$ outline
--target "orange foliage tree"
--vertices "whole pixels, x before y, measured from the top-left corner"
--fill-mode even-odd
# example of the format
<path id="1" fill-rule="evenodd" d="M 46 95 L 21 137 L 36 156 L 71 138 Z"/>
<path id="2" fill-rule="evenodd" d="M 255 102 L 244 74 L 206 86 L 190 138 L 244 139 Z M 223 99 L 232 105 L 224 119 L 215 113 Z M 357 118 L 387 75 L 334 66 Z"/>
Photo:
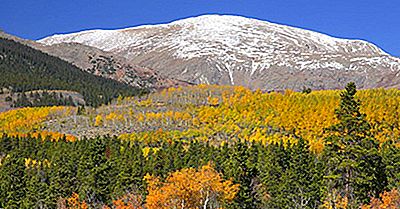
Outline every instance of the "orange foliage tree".
<path id="1" fill-rule="evenodd" d="M 380 199 L 378 198 L 373 198 L 371 199 L 371 203 L 368 205 L 364 205 L 360 208 L 365 209 L 396 209 L 400 208 L 400 194 L 397 189 L 394 189 L 388 192 L 384 192 L 384 193 L 380 195 Z"/>
<path id="2" fill-rule="evenodd" d="M 113 201 L 113 208 L 118 209 L 144 209 L 142 196 L 138 195 L 132 194 L 128 194 L 118 199 Z"/>
<path id="3" fill-rule="evenodd" d="M 82 201 L 82 203 L 79 199 L 79 195 L 77 193 L 73 193 L 71 197 L 69 198 L 67 198 L 67 208 L 70 209 L 88 209 L 88 206 L 85 201 Z"/>
<path id="4" fill-rule="evenodd" d="M 146 208 L 151 209 L 184 208 L 188 209 L 207 208 L 223 208 L 224 205 L 232 201 L 235 197 L 239 189 L 239 185 L 229 180 L 224 180 L 219 173 L 214 170 L 210 164 L 208 164 L 197 170 L 193 168 L 186 168 L 172 173 L 166 178 L 165 182 L 161 181 L 159 178 L 148 175 L 145 178 L 148 185 L 147 189 L 148 193 L 146 200 Z"/>

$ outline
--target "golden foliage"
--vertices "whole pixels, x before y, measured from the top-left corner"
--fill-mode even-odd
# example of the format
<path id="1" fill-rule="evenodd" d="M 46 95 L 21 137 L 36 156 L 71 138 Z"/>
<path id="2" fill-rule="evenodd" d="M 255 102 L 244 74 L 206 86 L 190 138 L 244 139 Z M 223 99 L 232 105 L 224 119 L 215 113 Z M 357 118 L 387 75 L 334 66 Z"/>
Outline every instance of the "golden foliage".
<path id="1" fill-rule="evenodd" d="M 144 209 L 143 204 L 144 206 L 144 202 L 141 196 L 132 194 L 127 194 L 119 199 L 112 201 L 113 203 L 113 207 L 111 208 L 118 209 Z"/>
<path id="2" fill-rule="evenodd" d="M 0 137 L 7 135 L 14 137 L 27 137 L 29 136 L 33 138 L 46 140 L 57 141 L 65 137 L 66 141 L 70 141 L 71 142 L 76 141 L 76 137 L 72 135 L 55 132 L 51 131 L 41 130 L 42 123 L 48 120 L 64 117 L 68 116 L 74 113 L 76 108 L 70 107 L 37 107 L 33 108 L 24 108 L 12 110 L 6 112 L 0 113 Z"/>
<path id="3" fill-rule="evenodd" d="M 25 167 L 28 169 L 34 168 L 38 169 L 43 168 L 49 168 L 51 165 L 51 163 L 46 159 L 42 161 L 36 160 L 29 158 L 25 158 Z"/>
<path id="4" fill-rule="evenodd" d="M 95 119 L 95 123 L 94 126 L 99 127 L 97 126 L 102 126 L 103 124 L 103 117 L 101 115 L 97 115 Z"/>
<path id="5" fill-rule="evenodd" d="M 148 95 L 146 99 L 120 97 L 115 104 L 101 107 L 93 111 L 87 111 L 87 115 L 79 117 L 89 119 L 64 126 L 66 130 L 60 130 L 59 126 L 47 128 L 56 132 L 67 132 L 76 127 L 73 133 L 83 137 L 86 132 L 79 130 L 88 130 L 89 126 L 93 126 L 101 133 L 115 133 L 119 135 L 121 140 L 135 140 L 152 143 L 162 140 L 168 141 L 179 140 L 209 141 L 214 145 L 218 145 L 236 140 L 259 142 L 266 145 L 281 143 L 285 146 L 296 144 L 300 136 L 308 142 L 310 152 L 318 154 L 324 150 L 325 140 L 331 134 L 325 129 L 337 123 L 334 111 L 338 106 L 340 98 L 340 91 L 329 90 L 325 91 L 315 91 L 305 94 L 288 90 L 283 93 L 274 92 L 266 93 L 259 90 L 253 91 L 243 87 L 207 85 L 199 85 L 182 88 L 171 88 Z M 400 147 L 400 119 L 400 90 L 392 89 L 359 90 L 356 96 L 361 102 L 361 112 L 367 114 L 367 119 L 371 125 L 371 132 L 379 142 L 383 143 L 389 140 L 393 140 L 396 146 Z M 59 117 L 68 117 L 75 112 L 73 108 L 61 107 L 47 107 L 43 108 L 24 108 L 0 113 L 0 133 L 27 133 L 43 129 L 42 123 Z M 165 130 L 160 133 L 159 129 Z"/>
<path id="6" fill-rule="evenodd" d="M 334 191 L 333 193 L 329 193 L 323 204 L 320 208 L 323 209 L 347 209 L 349 205 L 349 201 L 347 196 L 342 196 L 336 192 Z"/>
<path id="7" fill-rule="evenodd" d="M 219 103 L 219 99 L 218 98 L 209 96 L 207 99 L 208 104 L 212 106 L 217 106 Z"/>
<path id="8" fill-rule="evenodd" d="M 5 133 L 13 133 L 18 132 L 25 133 L 40 129 L 40 127 L 44 121 L 60 117 L 68 116 L 74 112 L 75 108 L 69 107 L 39 107 L 31 108 L 27 107 L 29 108 L 24 108 L 12 110 L 6 112 L 0 113 L 0 132 Z"/>
<path id="9" fill-rule="evenodd" d="M 77 140 L 78 139 L 74 136 L 69 134 L 64 134 L 56 132 L 46 131 L 33 131 L 35 132 L 25 133 L 15 132 L 2 135 L 4 136 L 9 136 L 15 138 L 21 137 L 22 138 L 30 137 L 36 139 L 49 140 L 53 142 L 59 141 L 65 137 L 65 140 L 69 142 L 73 142 Z M 0 138 L 2 137 L 1 135 Z"/>
<path id="10" fill-rule="evenodd" d="M 128 140 L 137 140 L 152 143 L 161 140 L 185 140 L 210 141 L 216 145 L 233 140 L 241 140 L 259 142 L 265 145 L 283 143 L 284 146 L 296 144 L 300 136 L 308 142 L 310 151 L 316 154 L 322 153 L 325 146 L 325 139 L 331 135 L 326 129 L 337 123 L 334 110 L 338 107 L 340 96 L 340 91 L 329 90 L 325 91 L 314 91 L 309 94 L 305 94 L 287 90 L 284 94 L 275 92 L 264 93 L 259 90 L 253 91 L 243 87 L 231 87 L 200 85 L 195 87 L 179 88 L 172 88 L 150 96 L 153 103 L 171 104 L 176 105 L 164 111 L 156 112 L 157 107 L 148 102 L 145 110 L 134 113 L 134 120 L 139 122 L 138 126 L 161 127 L 167 127 L 163 133 L 156 131 L 145 131 L 122 134 L 119 139 Z M 371 131 L 379 142 L 396 139 L 400 134 L 400 116 L 400 94 L 399 90 L 374 89 L 358 91 L 357 98 L 361 100 L 361 111 L 367 114 L 367 119 L 372 125 Z M 180 112 L 170 110 L 181 106 Z M 185 106 L 181 104 L 196 104 Z"/>
<path id="11" fill-rule="evenodd" d="M 386 191 L 382 194 L 380 194 L 380 199 L 378 198 L 372 198 L 370 204 L 368 205 L 364 205 L 360 208 L 365 209 L 396 209 L 400 208 L 400 194 L 397 189 L 394 189 L 388 192 Z"/>
<path id="12" fill-rule="evenodd" d="M 88 206 L 85 201 L 80 201 L 79 199 L 79 195 L 77 193 L 73 193 L 71 197 L 69 198 L 67 198 L 67 206 L 68 204 L 67 208 L 70 209 L 88 209 Z"/>
<path id="13" fill-rule="evenodd" d="M 146 175 L 145 179 L 148 185 L 147 189 L 148 193 L 146 200 L 146 208 L 150 209 L 175 208 L 182 208 L 193 209 L 202 208 L 205 206 L 218 205 L 222 206 L 227 203 L 228 203 L 234 199 L 239 189 L 239 185 L 233 183 L 229 180 L 224 180 L 219 173 L 214 170 L 210 164 L 208 164 L 197 170 L 193 168 L 187 168 L 170 174 L 164 182 L 163 182 L 157 177 Z"/>

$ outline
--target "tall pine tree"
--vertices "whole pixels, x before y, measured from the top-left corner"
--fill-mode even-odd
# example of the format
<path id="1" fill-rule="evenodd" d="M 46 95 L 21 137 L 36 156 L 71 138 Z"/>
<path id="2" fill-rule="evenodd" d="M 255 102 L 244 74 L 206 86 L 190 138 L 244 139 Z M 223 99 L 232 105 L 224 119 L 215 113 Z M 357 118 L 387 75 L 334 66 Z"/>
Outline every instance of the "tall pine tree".
<path id="1" fill-rule="evenodd" d="M 339 122 L 327 130 L 333 134 L 327 140 L 327 145 L 325 154 L 325 158 L 327 163 L 325 176 L 327 188 L 326 192 L 331 192 L 336 191 L 342 196 L 346 196 L 349 200 L 350 206 L 368 202 L 371 196 L 376 196 L 383 191 L 387 183 L 384 165 L 378 151 L 379 144 L 372 137 L 370 133 L 370 125 L 366 119 L 366 115 L 360 112 L 360 103 L 355 97 L 357 91 L 355 83 L 349 83 L 340 95 L 341 98 L 339 108 L 335 110 L 335 114 Z"/>

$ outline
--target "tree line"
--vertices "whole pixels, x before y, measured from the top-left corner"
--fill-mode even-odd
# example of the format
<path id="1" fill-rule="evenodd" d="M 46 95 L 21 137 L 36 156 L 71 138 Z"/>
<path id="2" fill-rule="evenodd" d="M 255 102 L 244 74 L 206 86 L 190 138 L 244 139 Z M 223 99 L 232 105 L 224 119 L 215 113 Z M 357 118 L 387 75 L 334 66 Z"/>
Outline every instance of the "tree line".
<path id="1" fill-rule="evenodd" d="M 74 101 L 72 97 L 73 96 L 70 96 L 64 97 L 62 93 L 57 94 L 56 92 L 50 92 L 44 91 L 42 92 L 31 92 L 28 94 L 24 93 L 26 92 L 18 93 L 16 99 L 13 100 L 11 97 L 6 97 L 6 101 L 8 100 L 12 102 L 12 107 L 32 107 L 53 106 L 77 106 L 81 105 L 81 106 L 85 105 Z"/>
<path id="2" fill-rule="evenodd" d="M 23 92 L 35 90 L 66 90 L 78 92 L 82 95 L 87 105 L 96 107 L 102 104 L 107 104 L 114 98 L 121 96 L 130 96 L 144 94 L 149 90 L 136 88 L 116 81 L 91 74 L 83 71 L 71 64 L 58 58 L 49 55 L 25 45 L 11 40 L 0 38 L 0 89 L 8 89 L 14 92 Z"/>

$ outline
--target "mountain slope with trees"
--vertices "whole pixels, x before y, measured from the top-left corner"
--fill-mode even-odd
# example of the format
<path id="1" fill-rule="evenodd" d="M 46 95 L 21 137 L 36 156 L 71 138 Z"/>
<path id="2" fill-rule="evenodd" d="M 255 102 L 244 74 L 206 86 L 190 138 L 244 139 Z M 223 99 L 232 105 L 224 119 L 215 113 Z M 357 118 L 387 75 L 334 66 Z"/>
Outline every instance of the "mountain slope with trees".
<path id="1" fill-rule="evenodd" d="M 7 89 L 13 92 L 22 92 L 34 90 L 66 90 L 78 92 L 83 96 L 87 105 L 92 106 L 97 106 L 108 103 L 114 98 L 120 96 L 128 96 L 139 95 L 147 92 L 147 90 L 133 87 L 116 81 L 87 73 L 72 65 L 56 57 L 51 56 L 30 47 L 14 41 L 6 39 L 0 39 L 0 75 L 0 89 Z"/>
<path id="2" fill-rule="evenodd" d="M 21 43 L 68 62 L 82 70 L 98 76 L 112 79 L 122 83 L 124 83 L 134 87 L 156 90 L 170 87 L 191 85 L 190 83 L 167 77 L 161 76 L 153 69 L 137 65 L 129 61 L 123 57 L 112 53 L 101 50 L 97 48 L 77 43 L 71 43 L 52 45 L 53 46 L 44 45 L 34 41 L 20 38 L 0 31 L 0 37 L 6 39 L 15 41 Z"/>

